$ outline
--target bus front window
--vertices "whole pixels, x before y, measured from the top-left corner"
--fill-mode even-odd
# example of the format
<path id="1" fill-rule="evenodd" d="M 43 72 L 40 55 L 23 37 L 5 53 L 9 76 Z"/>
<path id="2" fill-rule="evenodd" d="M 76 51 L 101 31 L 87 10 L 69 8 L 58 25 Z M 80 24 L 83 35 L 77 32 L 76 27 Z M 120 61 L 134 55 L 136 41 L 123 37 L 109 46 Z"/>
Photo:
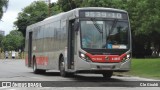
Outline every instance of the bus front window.
<path id="1" fill-rule="evenodd" d="M 129 45 L 128 46 L 129 42 L 129 38 L 128 40 L 129 37 L 128 34 L 129 36 L 128 30 L 129 32 L 128 22 L 121 21 L 115 20 L 117 21 L 114 20 L 110 21 L 81 21 L 81 42 L 82 48 L 95 49 L 127 49 Z"/>

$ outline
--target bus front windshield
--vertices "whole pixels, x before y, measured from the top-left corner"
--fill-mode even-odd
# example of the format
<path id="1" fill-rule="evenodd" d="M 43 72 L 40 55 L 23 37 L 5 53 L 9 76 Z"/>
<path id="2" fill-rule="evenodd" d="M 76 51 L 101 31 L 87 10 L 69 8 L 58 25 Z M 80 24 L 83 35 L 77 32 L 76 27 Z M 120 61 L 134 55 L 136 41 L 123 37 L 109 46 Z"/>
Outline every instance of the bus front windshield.
<path id="1" fill-rule="evenodd" d="M 95 21 L 91 20 L 87 21 L 81 21 L 81 44 L 82 48 L 95 49 L 128 49 L 129 47 L 129 26 L 128 21 L 121 21 L 114 19 L 116 20 L 104 21 Z"/>

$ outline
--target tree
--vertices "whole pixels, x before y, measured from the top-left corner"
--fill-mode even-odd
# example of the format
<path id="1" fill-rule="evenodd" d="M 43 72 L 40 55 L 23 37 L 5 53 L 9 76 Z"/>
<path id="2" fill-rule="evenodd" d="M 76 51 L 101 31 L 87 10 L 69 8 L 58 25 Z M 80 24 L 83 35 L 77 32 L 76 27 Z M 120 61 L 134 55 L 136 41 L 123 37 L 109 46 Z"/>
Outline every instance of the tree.
<path id="1" fill-rule="evenodd" d="M 2 43 L 3 50 L 6 51 L 17 50 L 21 48 L 21 47 L 24 43 L 23 40 L 24 42 L 24 38 L 22 34 L 22 33 L 16 30 L 14 30 L 9 33 L 11 34 L 9 34 L 3 38 Z"/>
<path id="2" fill-rule="evenodd" d="M 23 35 L 24 36 L 25 36 L 26 28 L 27 26 L 43 20 L 44 19 L 48 16 L 48 8 L 47 4 L 42 1 L 36 1 L 34 2 L 30 5 L 24 8 L 23 11 L 18 14 L 17 22 L 16 20 L 14 23 L 14 24 L 18 29 L 18 31 L 21 31 Z"/>
<path id="3" fill-rule="evenodd" d="M 51 15 L 55 15 L 61 12 L 62 12 L 62 10 L 60 6 L 56 3 L 52 3 L 50 7 L 51 9 Z"/>
<path id="4" fill-rule="evenodd" d="M 160 25 L 159 27 L 160 19 L 160 15 L 159 17 L 160 11 L 160 6 L 159 8 L 160 1 L 154 0 L 129 0 L 127 4 L 126 10 L 128 11 L 130 18 L 131 22 L 131 26 L 133 39 L 133 53 L 139 56 L 143 57 L 147 55 L 151 55 L 152 54 L 151 49 L 150 51 L 151 46 L 156 47 L 160 52 L 160 37 L 159 39 L 160 33 L 160 29 L 159 31 Z"/>
<path id="5" fill-rule="evenodd" d="M 4 37 L 1 33 L 0 35 L 0 48 L 2 48 L 2 41 Z"/>
<path id="6" fill-rule="evenodd" d="M 1 19 L 5 10 L 7 9 L 9 0 L 0 0 L 0 19 Z"/>
<path id="7" fill-rule="evenodd" d="M 4 37 L 1 33 L 0 35 L 0 53 L 2 50 L 2 41 Z"/>
<path id="8" fill-rule="evenodd" d="M 74 1 L 76 0 L 58 0 L 58 4 L 61 8 L 63 12 L 64 11 L 65 12 L 70 10 L 76 8 L 76 3 Z"/>
<path id="9" fill-rule="evenodd" d="M 124 8 L 126 5 L 127 0 L 58 0 L 58 3 L 57 4 L 61 7 L 62 11 L 66 12 L 67 11 L 71 10 L 75 8 L 84 7 L 102 7 L 117 8 Z"/>

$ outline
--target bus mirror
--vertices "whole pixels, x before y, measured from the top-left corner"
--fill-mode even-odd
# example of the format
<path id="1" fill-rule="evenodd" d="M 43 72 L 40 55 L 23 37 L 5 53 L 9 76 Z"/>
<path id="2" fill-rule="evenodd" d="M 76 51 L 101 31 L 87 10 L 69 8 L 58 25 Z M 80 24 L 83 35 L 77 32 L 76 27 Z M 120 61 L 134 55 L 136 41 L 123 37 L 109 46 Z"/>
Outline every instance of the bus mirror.
<path id="1" fill-rule="evenodd" d="M 79 25 L 78 21 L 77 23 L 76 21 L 74 24 L 74 30 L 77 31 L 78 31 Z"/>

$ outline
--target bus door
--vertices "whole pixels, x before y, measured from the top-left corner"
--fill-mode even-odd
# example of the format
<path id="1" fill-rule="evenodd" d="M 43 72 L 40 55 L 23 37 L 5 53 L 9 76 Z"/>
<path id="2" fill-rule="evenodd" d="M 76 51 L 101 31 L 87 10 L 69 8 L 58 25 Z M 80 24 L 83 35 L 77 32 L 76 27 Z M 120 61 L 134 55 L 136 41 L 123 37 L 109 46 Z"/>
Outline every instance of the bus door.
<path id="1" fill-rule="evenodd" d="M 31 62 L 32 58 L 32 32 L 29 32 L 29 36 L 28 47 L 28 67 L 31 67 L 32 61 Z"/>
<path id="2" fill-rule="evenodd" d="M 74 69 L 72 67 L 74 64 L 74 41 L 75 43 L 74 34 L 75 34 L 74 29 L 74 21 L 76 20 L 70 20 L 69 22 L 69 26 L 68 29 L 69 27 L 68 32 L 68 48 L 67 52 L 68 50 L 67 54 L 68 52 L 67 57 L 67 63 L 68 69 Z"/>

